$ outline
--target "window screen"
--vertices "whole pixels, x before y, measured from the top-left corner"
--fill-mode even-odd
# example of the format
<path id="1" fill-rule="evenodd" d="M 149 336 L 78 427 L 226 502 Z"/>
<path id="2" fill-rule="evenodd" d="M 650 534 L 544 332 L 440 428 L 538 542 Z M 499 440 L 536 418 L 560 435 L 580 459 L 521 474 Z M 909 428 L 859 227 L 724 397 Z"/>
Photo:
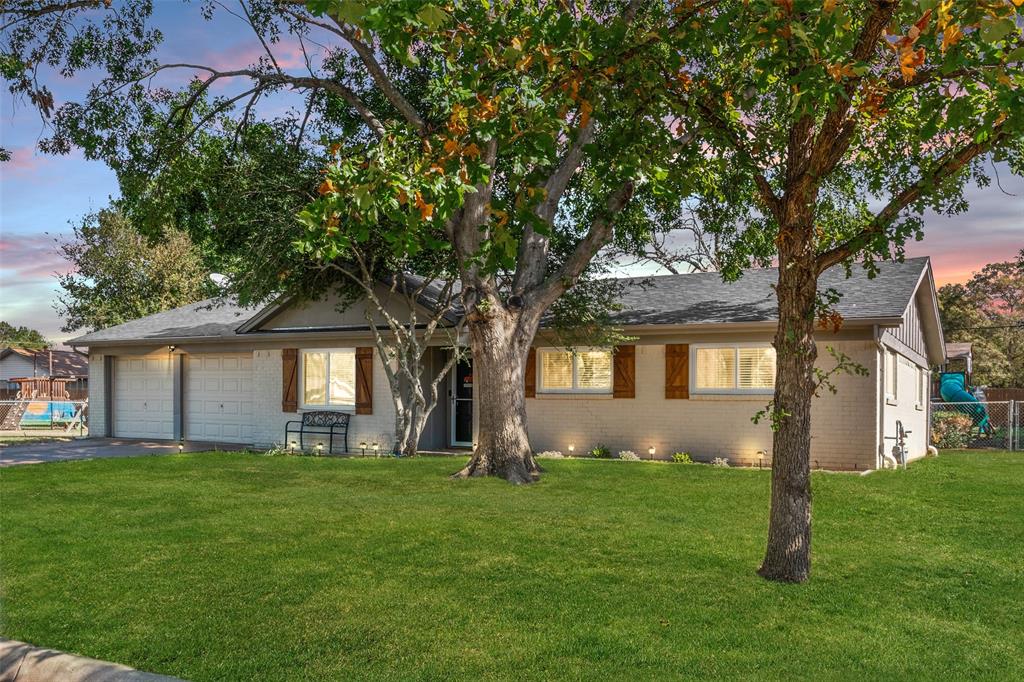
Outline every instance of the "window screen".
<path id="1" fill-rule="evenodd" d="M 611 351 L 585 351 L 577 353 L 577 388 L 584 389 L 599 389 L 612 388 L 612 356 Z"/>
<path id="2" fill-rule="evenodd" d="M 303 352 L 303 403 L 307 405 L 326 405 L 327 353 L 321 352 Z"/>
<path id="3" fill-rule="evenodd" d="M 542 389 L 553 390 L 567 390 L 572 388 L 573 384 L 572 375 L 573 371 L 572 364 L 572 354 L 568 351 L 541 351 L 541 383 Z"/>
<path id="4" fill-rule="evenodd" d="M 698 389 L 732 389 L 736 387 L 735 365 L 736 357 L 736 352 L 734 348 L 697 348 L 696 353 L 696 385 Z"/>

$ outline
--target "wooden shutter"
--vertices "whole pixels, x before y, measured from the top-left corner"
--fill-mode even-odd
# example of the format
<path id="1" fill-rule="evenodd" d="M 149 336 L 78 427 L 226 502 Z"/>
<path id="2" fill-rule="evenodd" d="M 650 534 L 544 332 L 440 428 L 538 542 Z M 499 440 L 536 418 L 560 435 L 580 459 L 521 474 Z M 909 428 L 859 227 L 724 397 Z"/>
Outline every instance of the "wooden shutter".
<path id="1" fill-rule="evenodd" d="M 373 378 L 373 347 L 357 347 L 356 352 L 356 414 L 372 414 Z"/>
<path id="2" fill-rule="evenodd" d="M 635 345 L 625 345 L 616 347 L 613 357 L 613 398 L 635 398 Z"/>
<path id="3" fill-rule="evenodd" d="M 536 361 L 536 348 L 530 348 L 527 358 L 525 370 L 525 397 L 530 398 L 536 397 L 536 382 L 537 378 Z"/>
<path id="4" fill-rule="evenodd" d="M 665 399 L 689 399 L 689 344 L 667 344 L 665 348 Z"/>
<path id="5" fill-rule="evenodd" d="M 298 366 L 298 349 L 292 348 L 284 348 L 282 351 L 282 412 L 291 413 L 297 412 L 297 388 Z"/>

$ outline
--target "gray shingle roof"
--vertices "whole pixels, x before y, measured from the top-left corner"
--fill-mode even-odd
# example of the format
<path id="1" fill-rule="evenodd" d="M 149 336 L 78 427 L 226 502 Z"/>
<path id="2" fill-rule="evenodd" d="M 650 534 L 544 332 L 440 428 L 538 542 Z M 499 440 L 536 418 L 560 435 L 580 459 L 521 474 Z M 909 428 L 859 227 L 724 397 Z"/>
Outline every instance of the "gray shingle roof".
<path id="1" fill-rule="evenodd" d="M 155 340 L 178 338 L 224 338 L 236 336 L 235 329 L 256 313 L 258 309 L 240 307 L 234 300 L 226 298 L 210 299 L 141 318 L 81 336 L 67 341 L 68 345 L 86 345 L 97 342 Z"/>
<path id="2" fill-rule="evenodd" d="M 724 283 L 718 273 L 698 273 L 625 279 L 626 288 L 622 300 L 624 308 L 613 316 L 614 323 L 621 325 L 699 324 L 773 321 L 778 318 L 772 284 L 777 280 L 777 269 L 748 269 L 737 282 Z M 229 299 L 222 298 L 189 305 L 81 336 L 68 342 L 73 345 L 110 342 L 200 338 L 235 338 L 247 336 L 235 330 L 259 312 L 259 308 L 242 308 Z M 835 309 L 847 320 L 888 318 L 900 318 L 911 299 L 929 259 L 923 257 L 907 259 L 904 263 L 880 263 L 878 276 L 870 280 L 860 267 L 855 267 L 849 279 L 839 266 L 826 271 L 820 279 L 820 290 L 833 288 L 842 295 Z"/>
<path id="3" fill-rule="evenodd" d="M 777 268 L 747 269 L 739 280 L 727 283 L 722 281 L 720 274 L 714 272 L 659 276 L 623 280 L 628 286 L 621 300 L 624 309 L 613 316 L 614 323 L 621 325 L 700 324 L 772 321 L 778 319 L 773 285 L 777 280 Z M 928 257 L 908 259 L 903 263 L 879 263 L 879 273 L 871 280 L 864 270 L 855 266 L 849 279 L 841 267 L 834 267 L 823 273 L 819 281 L 819 291 L 834 289 L 842 295 L 835 308 L 846 319 L 896 318 L 902 316 L 928 263 Z"/>
<path id="4" fill-rule="evenodd" d="M 72 351 L 52 350 L 30 350 L 18 347 L 10 347 L 0 350 L 0 360 L 11 354 L 17 354 L 33 362 L 34 376 L 51 376 L 50 371 L 52 366 L 52 377 L 88 377 L 88 357 L 81 353 Z"/>

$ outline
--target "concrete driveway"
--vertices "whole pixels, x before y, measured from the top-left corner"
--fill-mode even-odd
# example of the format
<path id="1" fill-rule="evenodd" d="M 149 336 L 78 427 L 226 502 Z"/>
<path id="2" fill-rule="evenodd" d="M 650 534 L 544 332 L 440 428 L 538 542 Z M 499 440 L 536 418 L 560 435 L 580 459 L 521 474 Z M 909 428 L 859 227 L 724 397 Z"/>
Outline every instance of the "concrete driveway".
<path id="1" fill-rule="evenodd" d="M 171 454 L 178 453 L 179 442 L 173 441 L 97 438 L 87 438 L 74 440 L 39 442 L 21 445 L 17 444 L 8 445 L 0 448 L 0 467 L 61 461 Z M 182 444 L 185 452 L 216 450 L 245 450 L 245 445 L 193 441 L 186 441 Z"/>

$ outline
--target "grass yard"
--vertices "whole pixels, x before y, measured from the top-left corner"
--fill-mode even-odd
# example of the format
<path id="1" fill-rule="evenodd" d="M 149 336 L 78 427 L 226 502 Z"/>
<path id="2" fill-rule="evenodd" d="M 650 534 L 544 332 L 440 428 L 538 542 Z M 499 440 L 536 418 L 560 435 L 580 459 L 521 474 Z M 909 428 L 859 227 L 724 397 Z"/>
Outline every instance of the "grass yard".
<path id="1" fill-rule="evenodd" d="M 449 482 L 444 477 L 461 463 L 453 459 L 379 460 L 273 457 L 226 453 L 102 460 L 17 467 L 0 472 L 2 635 L 194 680 L 480 679 L 851 678 L 1024 678 L 1024 454 L 974 452 L 918 462 L 905 472 L 815 475 L 815 559 L 812 583 L 802 586 L 771 585 L 755 576 L 766 532 L 768 472 L 681 465 L 583 461 L 547 461 L 541 484 L 517 488 L 498 481 Z"/>

